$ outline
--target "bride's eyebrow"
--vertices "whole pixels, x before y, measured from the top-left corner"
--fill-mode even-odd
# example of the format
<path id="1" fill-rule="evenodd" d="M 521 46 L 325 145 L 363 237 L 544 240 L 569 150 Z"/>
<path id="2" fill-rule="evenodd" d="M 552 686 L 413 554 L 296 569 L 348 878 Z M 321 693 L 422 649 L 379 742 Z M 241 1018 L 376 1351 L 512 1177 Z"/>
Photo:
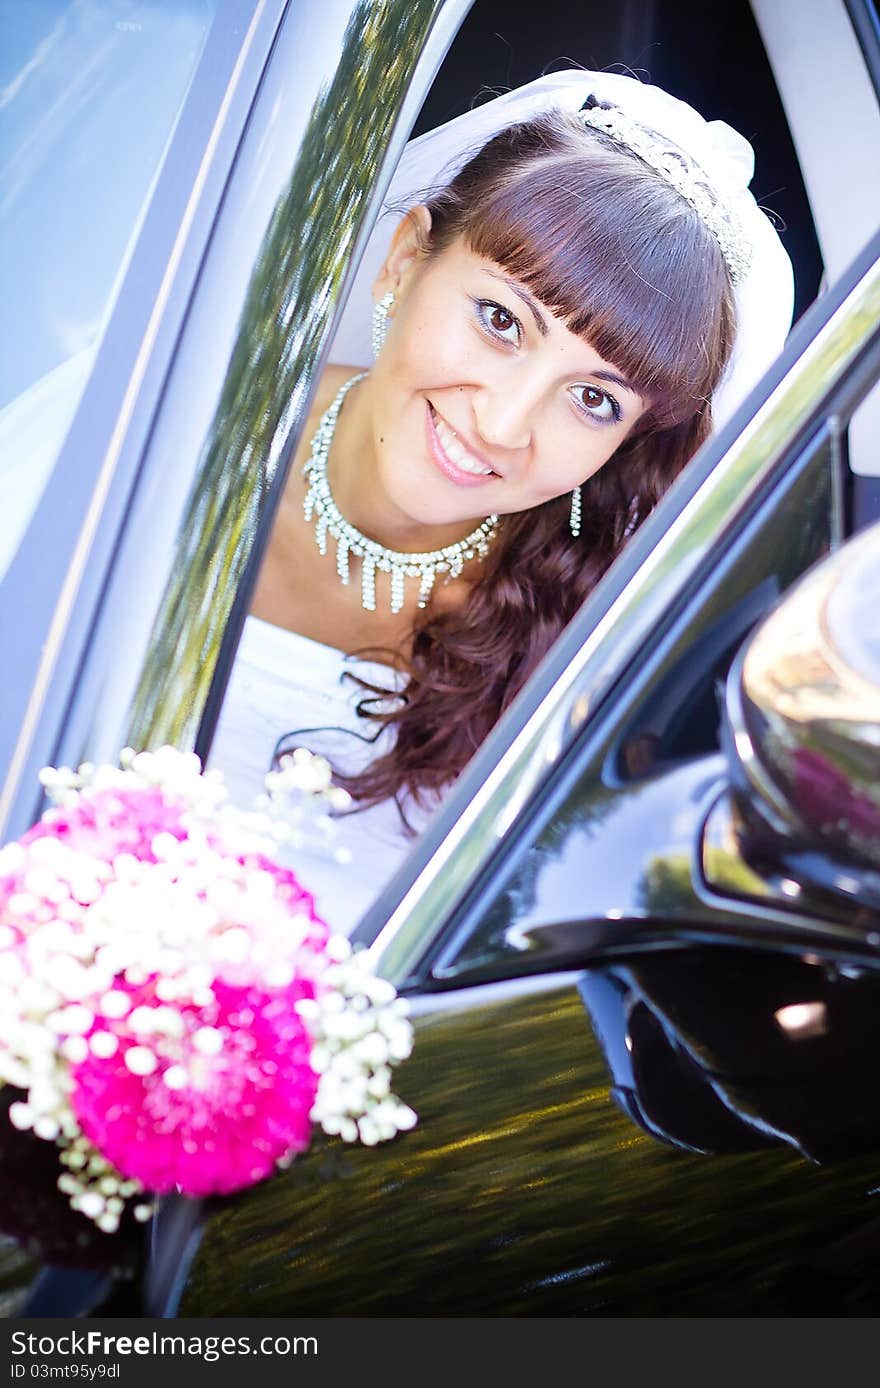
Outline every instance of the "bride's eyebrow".
<path id="1" fill-rule="evenodd" d="M 542 336 L 546 337 L 549 333 L 549 325 L 541 313 L 535 300 L 516 281 L 489 269 L 484 272 L 507 286 L 524 304 L 530 311 L 535 321 L 537 327 Z"/>
<path id="2" fill-rule="evenodd" d="M 542 336 L 547 336 L 549 332 L 549 325 L 541 313 L 535 300 L 516 281 L 487 268 L 485 273 L 506 286 L 528 307 Z M 603 369 L 594 369 L 586 373 L 592 379 L 597 379 L 618 385 L 622 389 L 636 397 L 643 398 L 642 393 L 636 385 L 615 371 Z"/>
<path id="3" fill-rule="evenodd" d="M 644 398 L 636 385 L 614 371 L 603 369 L 595 369 L 587 373 L 591 379 L 597 379 L 611 383 L 616 384 L 626 391 L 640 398 Z"/>

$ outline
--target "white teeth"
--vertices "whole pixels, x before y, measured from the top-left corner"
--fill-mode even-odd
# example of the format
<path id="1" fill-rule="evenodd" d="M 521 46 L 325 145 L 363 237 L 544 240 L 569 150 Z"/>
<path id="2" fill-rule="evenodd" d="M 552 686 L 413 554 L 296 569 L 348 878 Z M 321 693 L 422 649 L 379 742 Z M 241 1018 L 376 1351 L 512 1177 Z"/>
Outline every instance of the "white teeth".
<path id="1" fill-rule="evenodd" d="M 436 413 L 434 421 L 437 434 L 443 448 L 452 463 L 461 470 L 473 475 L 487 476 L 492 474 L 493 470 L 478 461 L 462 445 L 455 434 Z"/>

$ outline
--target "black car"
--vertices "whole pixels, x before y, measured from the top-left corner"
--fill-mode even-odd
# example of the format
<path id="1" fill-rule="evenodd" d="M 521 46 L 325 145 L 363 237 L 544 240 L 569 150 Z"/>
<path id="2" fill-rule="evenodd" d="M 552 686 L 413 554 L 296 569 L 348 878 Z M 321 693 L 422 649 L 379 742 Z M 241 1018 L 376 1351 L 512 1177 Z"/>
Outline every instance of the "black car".
<path id="1" fill-rule="evenodd" d="M 872 1099 L 880 938 L 877 637 L 869 599 L 879 568 L 876 423 L 880 364 L 880 210 L 876 180 L 880 30 L 871 0 L 731 3 L 708 15 L 690 2 L 595 7 L 586 38 L 584 6 L 498 15 L 491 5 L 382 0 L 320 4 L 58 0 L 6 16 L 21 93 L 4 182 L 15 340 L 0 415 L 10 449 L 0 477 L 10 498 L 0 562 L 4 840 L 22 832 L 40 813 L 39 767 L 116 758 L 120 746 L 172 742 L 207 755 L 286 467 L 357 258 L 407 134 L 467 106 L 480 82 L 523 82 L 555 59 L 650 68 L 652 78 L 746 130 L 758 148 L 759 194 L 783 214 L 798 287 L 797 322 L 782 356 L 641 528 L 480 751 L 355 935 L 412 1005 L 417 1043 L 397 1086 L 421 1116 L 414 1133 L 370 1152 L 323 1140 L 275 1179 L 226 1202 L 165 1201 L 145 1235 L 100 1235 L 53 1191 L 51 1147 L 6 1131 L 0 1273 L 7 1315 L 314 1316 L 860 1315 L 879 1309 L 874 1193 L 880 1189 L 880 1132 Z M 805 61 L 835 72 L 836 119 L 804 81 Z M 499 31 L 506 73 L 479 67 Z"/>

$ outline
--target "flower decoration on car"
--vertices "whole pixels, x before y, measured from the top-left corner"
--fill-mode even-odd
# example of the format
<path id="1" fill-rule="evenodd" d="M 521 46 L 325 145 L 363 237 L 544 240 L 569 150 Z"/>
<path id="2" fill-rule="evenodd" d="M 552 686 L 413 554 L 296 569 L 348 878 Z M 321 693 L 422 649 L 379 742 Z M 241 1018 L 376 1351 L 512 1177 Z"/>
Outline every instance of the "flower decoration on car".
<path id="1" fill-rule="evenodd" d="M 266 1178 L 308 1147 L 315 1125 L 344 1140 L 375 1144 L 415 1125 L 417 1115 L 391 1092 L 392 1067 L 411 1053 L 412 1033 L 405 1000 L 373 972 L 368 954 L 331 933 L 295 872 L 277 861 L 279 844 L 296 843 L 303 827 L 303 796 L 333 808 L 341 795 L 317 759 L 298 758 L 269 778 L 262 807 L 245 813 L 228 803 L 221 776 L 202 772 L 198 758 L 165 747 L 155 753 L 123 751 L 119 766 L 48 769 L 41 776 L 52 805 L 33 828 L 0 851 L 0 1081 L 22 1092 L 8 1110 L 12 1123 L 57 1146 L 61 1168 L 58 1183 L 74 1208 L 111 1233 L 129 1207 L 138 1220 L 150 1217 L 156 1196 L 175 1190 L 191 1197 L 232 1193 Z"/>

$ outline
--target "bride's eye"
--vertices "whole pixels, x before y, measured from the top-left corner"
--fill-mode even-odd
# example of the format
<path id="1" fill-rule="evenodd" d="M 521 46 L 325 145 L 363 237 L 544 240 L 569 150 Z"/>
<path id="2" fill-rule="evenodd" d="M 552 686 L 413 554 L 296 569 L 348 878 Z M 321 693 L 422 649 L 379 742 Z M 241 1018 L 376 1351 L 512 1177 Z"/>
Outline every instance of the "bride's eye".
<path id="1" fill-rule="evenodd" d="M 474 306 L 480 324 L 491 336 L 507 343 L 518 345 L 522 338 L 522 327 L 518 319 L 502 305 L 494 301 L 481 299 L 474 299 Z"/>
<path id="2" fill-rule="evenodd" d="M 591 385 L 572 387 L 578 407 L 592 421 L 609 424 L 619 422 L 622 416 L 622 411 L 616 399 L 607 392 Z"/>

